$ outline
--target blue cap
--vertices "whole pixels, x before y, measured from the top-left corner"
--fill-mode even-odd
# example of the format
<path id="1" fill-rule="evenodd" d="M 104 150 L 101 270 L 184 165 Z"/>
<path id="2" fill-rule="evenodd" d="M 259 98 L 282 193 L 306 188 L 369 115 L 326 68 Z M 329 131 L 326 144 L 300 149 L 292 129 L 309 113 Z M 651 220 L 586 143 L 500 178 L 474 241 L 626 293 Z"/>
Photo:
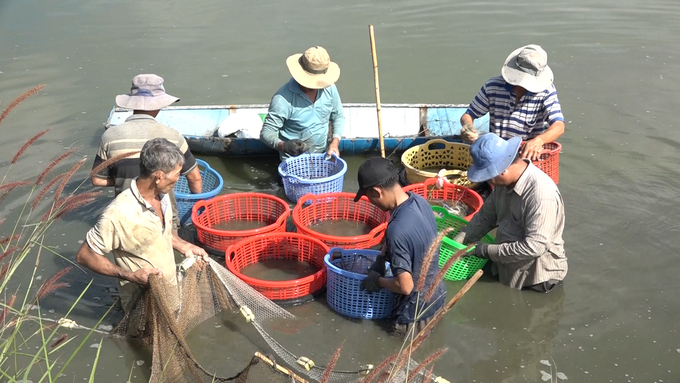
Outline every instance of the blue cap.
<path id="1" fill-rule="evenodd" d="M 474 163 L 468 168 L 468 179 L 472 182 L 480 182 L 489 180 L 497 176 L 506 170 L 512 163 L 516 157 L 522 141 L 521 137 L 513 137 L 506 141 L 493 133 L 489 133 L 480 136 L 470 147 L 470 153 Z"/>

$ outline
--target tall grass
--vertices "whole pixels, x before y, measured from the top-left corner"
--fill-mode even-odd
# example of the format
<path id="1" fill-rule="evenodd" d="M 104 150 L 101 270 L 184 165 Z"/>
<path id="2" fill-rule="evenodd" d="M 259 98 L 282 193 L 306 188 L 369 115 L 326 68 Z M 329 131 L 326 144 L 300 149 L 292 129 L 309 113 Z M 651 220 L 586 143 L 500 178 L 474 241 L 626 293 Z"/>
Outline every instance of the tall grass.
<path id="1" fill-rule="evenodd" d="M 93 201 L 99 193 L 94 192 L 82 193 L 78 192 L 84 181 L 71 193 L 62 197 L 63 190 L 83 161 L 74 164 L 68 172 L 59 174 L 43 186 L 43 181 L 50 177 L 52 170 L 65 162 L 73 151 L 66 152 L 55 159 L 31 179 L 13 180 L 12 168 L 15 163 L 30 155 L 31 145 L 46 138 L 47 129 L 34 135 L 21 146 L 12 158 L 10 166 L 0 180 L 0 198 L 4 198 L 11 193 L 23 193 L 26 197 L 17 218 L 12 222 L 4 217 L 0 219 L 0 381 L 16 382 L 30 380 L 56 382 L 95 330 L 90 329 L 74 347 L 65 347 L 76 339 L 63 332 L 63 328 L 74 322 L 67 319 L 89 287 L 89 283 L 68 310 L 65 317 L 58 321 L 44 317 L 40 307 L 41 300 L 68 285 L 65 278 L 72 268 L 66 268 L 60 271 L 39 286 L 35 285 L 36 275 L 44 257 L 60 256 L 54 249 L 44 244 L 46 236 L 53 224 L 65 214 Z M 24 100 L 40 91 L 44 85 L 40 85 L 27 91 L 12 102 L 0 115 L 0 123 Z M 99 351 L 94 359 L 89 379 L 94 382 L 94 373 L 99 357 Z M 57 189 L 53 200 L 43 198 L 56 184 Z M 32 309 L 37 310 L 37 315 L 30 314 Z"/>

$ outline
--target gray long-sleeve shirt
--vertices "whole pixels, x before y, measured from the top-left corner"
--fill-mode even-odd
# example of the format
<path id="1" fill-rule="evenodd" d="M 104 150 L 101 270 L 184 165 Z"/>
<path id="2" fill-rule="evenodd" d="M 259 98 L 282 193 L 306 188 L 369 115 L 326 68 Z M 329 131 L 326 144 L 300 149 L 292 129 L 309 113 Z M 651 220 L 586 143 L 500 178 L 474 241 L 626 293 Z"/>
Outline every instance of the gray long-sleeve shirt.
<path id="1" fill-rule="evenodd" d="M 565 220 L 564 204 L 558 189 L 550 177 L 530 163 L 513 188 L 495 187 L 479 211 L 462 231 L 466 233 L 464 243 L 471 243 L 479 240 L 494 227 L 498 227 L 495 244 L 481 245 L 480 251 L 497 265 L 500 282 L 516 289 L 541 283 L 551 279 L 563 280 L 567 273 L 567 263 L 562 236 Z"/>

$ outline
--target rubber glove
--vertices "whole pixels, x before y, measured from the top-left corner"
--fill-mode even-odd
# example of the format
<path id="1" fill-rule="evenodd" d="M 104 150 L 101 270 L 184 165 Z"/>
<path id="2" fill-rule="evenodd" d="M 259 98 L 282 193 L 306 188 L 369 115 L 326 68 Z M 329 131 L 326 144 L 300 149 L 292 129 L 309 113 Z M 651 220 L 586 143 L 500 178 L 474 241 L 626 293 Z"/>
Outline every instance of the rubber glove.
<path id="1" fill-rule="evenodd" d="M 380 273 L 374 270 L 370 270 L 368 276 L 361 282 L 360 287 L 361 290 L 365 290 L 370 293 L 380 291 L 381 287 L 379 283 Z"/>
<path id="2" fill-rule="evenodd" d="M 477 131 L 472 123 L 466 123 L 461 129 L 461 136 L 463 141 L 468 143 L 472 143 L 476 141 L 476 140 L 479 136 Z"/>
<path id="3" fill-rule="evenodd" d="M 298 156 L 304 153 L 307 149 L 306 144 L 302 140 L 298 139 L 294 139 L 289 141 L 284 142 L 282 148 L 284 153 L 293 156 Z"/>

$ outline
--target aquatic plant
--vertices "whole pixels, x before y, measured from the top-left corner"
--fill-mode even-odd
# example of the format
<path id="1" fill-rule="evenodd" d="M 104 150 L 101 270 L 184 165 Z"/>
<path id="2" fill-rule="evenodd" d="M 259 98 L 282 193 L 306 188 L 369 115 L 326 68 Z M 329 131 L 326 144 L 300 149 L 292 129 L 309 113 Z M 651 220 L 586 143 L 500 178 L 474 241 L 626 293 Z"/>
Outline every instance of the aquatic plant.
<path id="1" fill-rule="evenodd" d="M 65 277 L 73 268 L 64 268 L 39 286 L 34 285 L 41 260 L 47 256 L 60 256 L 55 249 L 44 244 L 46 235 L 53 224 L 65 214 L 95 200 L 100 192 L 78 192 L 85 180 L 72 192 L 61 198 L 66 186 L 85 160 L 78 161 L 69 171 L 56 176 L 43 187 L 43 182 L 56 167 L 64 162 L 75 150 L 65 152 L 52 161 L 35 178 L 7 182 L 11 175 L 12 166 L 19 161 L 32 145 L 48 133 L 48 128 L 36 134 L 25 142 L 12 158 L 11 164 L 0 181 L 0 199 L 20 189 L 27 197 L 14 222 L 6 221 L 6 217 L 0 218 L 0 230 L 4 236 L 0 240 L 0 373 L 1 381 L 17 382 L 32 379 L 55 381 L 59 378 L 95 330 L 91 329 L 69 351 L 65 346 L 78 339 L 63 332 L 63 328 L 82 328 L 67 318 L 89 288 L 89 283 L 67 311 L 65 317 L 57 321 L 42 315 L 40 304 L 41 300 L 68 285 Z M 21 102 L 40 91 L 44 85 L 40 85 L 27 91 L 12 102 L 0 115 L 0 123 Z M 40 210 L 44 197 L 57 184 L 57 189 L 53 200 Z M 89 380 L 94 382 L 94 373 L 99 357 L 99 350 L 93 362 Z M 31 314 L 33 310 L 37 311 L 36 315 Z"/>

